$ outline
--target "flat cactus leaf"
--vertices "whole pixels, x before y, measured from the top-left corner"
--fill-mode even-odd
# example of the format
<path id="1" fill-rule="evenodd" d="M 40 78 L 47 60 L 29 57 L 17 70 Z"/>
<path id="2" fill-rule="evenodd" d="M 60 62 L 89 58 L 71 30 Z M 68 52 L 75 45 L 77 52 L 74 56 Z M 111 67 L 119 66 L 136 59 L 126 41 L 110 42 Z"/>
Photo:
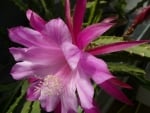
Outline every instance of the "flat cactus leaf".
<path id="1" fill-rule="evenodd" d="M 136 81 L 137 81 L 139 85 L 141 85 L 146 88 L 150 90 L 150 79 L 147 78 L 145 70 L 142 69 L 130 64 L 120 63 L 114 63 L 110 62 L 112 63 L 108 63 L 109 68 L 111 72 L 119 76 L 122 75 L 128 76 L 132 78 L 136 79 Z"/>
<path id="2" fill-rule="evenodd" d="M 23 109 L 22 107 L 21 113 L 29 113 L 31 104 L 33 103 L 29 101 L 26 101 L 24 104 Z"/>
<path id="3" fill-rule="evenodd" d="M 31 113 L 41 113 L 40 103 L 37 101 L 35 101 L 34 103 L 33 101 Z"/>
<path id="4" fill-rule="evenodd" d="M 13 113 L 14 110 L 17 106 L 18 108 L 18 105 L 21 100 L 24 96 L 26 92 L 27 86 L 28 86 L 27 81 L 24 81 L 22 85 L 21 83 L 22 87 L 21 88 L 21 93 L 12 104 L 11 106 L 10 104 L 10 106 L 6 113 Z"/>

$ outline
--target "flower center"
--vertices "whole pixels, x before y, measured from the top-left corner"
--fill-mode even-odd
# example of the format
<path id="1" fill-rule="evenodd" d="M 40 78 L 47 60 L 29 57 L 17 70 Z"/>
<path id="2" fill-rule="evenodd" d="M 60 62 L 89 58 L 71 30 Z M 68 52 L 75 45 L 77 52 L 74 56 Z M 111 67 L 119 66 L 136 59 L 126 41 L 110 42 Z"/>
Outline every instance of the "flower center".
<path id="1" fill-rule="evenodd" d="M 43 83 L 43 90 L 42 88 L 43 91 L 42 92 L 46 95 L 50 96 L 55 95 L 60 95 L 63 89 L 64 85 L 62 80 L 57 76 L 51 75 L 49 75 L 45 77 Z"/>

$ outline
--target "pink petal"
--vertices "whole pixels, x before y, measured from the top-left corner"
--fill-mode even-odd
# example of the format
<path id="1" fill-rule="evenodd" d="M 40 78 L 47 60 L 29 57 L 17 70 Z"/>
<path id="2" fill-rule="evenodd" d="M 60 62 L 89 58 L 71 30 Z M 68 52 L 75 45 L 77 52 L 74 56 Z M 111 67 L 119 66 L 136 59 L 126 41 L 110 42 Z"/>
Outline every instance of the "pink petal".
<path id="1" fill-rule="evenodd" d="M 27 50 L 27 48 L 18 48 L 13 47 L 9 48 L 10 53 L 12 54 L 16 62 L 17 61 L 22 61 L 24 56 L 24 54 Z"/>
<path id="2" fill-rule="evenodd" d="M 33 101 L 38 100 L 38 99 L 40 95 L 40 87 L 42 87 L 38 84 L 40 84 L 40 80 L 37 79 L 37 80 L 31 83 L 27 91 L 27 100 Z M 37 87 L 38 87 L 38 88 L 37 89 Z"/>
<path id="3" fill-rule="evenodd" d="M 9 29 L 9 36 L 11 39 L 11 40 L 15 42 L 23 45 L 27 47 L 36 46 L 43 47 L 47 47 L 48 45 L 51 46 L 38 31 L 33 30 L 29 28 L 23 27 L 17 27 Z"/>
<path id="4" fill-rule="evenodd" d="M 81 51 L 75 46 L 70 43 L 63 43 L 62 48 L 61 46 L 64 55 L 66 59 L 66 60 L 71 68 L 74 69 L 76 68 L 80 59 L 80 57 Z"/>
<path id="5" fill-rule="evenodd" d="M 85 71 L 86 69 L 86 72 L 87 74 L 92 75 L 100 72 L 104 72 L 105 73 L 110 74 L 109 70 L 106 63 L 101 59 L 95 57 L 87 53 L 84 53 L 84 55 L 83 53 L 80 61 L 80 64 Z"/>
<path id="6" fill-rule="evenodd" d="M 83 71 L 80 71 L 77 76 L 78 76 L 77 83 L 77 93 L 79 97 L 81 105 L 84 109 L 90 109 L 94 107 L 93 104 L 93 102 L 94 90 L 90 80 L 88 77 L 88 76 L 85 75 Z"/>
<path id="7" fill-rule="evenodd" d="M 84 20 L 84 15 L 86 8 L 86 4 L 87 0 L 77 0 L 77 1 L 74 14 L 73 20 L 73 24 L 74 36 L 76 37 L 80 31 L 82 26 L 83 18 Z"/>
<path id="8" fill-rule="evenodd" d="M 26 62 L 21 62 L 17 63 L 12 67 L 11 74 L 13 78 L 17 80 L 20 79 L 21 79 L 28 76 L 33 75 L 34 75 L 34 73 L 32 69 L 31 70 L 32 63 L 28 62 L 24 61 Z"/>
<path id="9" fill-rule="evenodd" d="M 20 79 L 26 76 L 32 75 L 44 76 L 50 73 L 52 74 L 55 73 L 63 67 L 66 63 L 65 59 L 61 51 L 56 49 L 43 48 L 39 48 L 33 47 L 35 48 L 30 48 L 25 51 L 21 53 L 20 50 L 20 48 L 12 48 L 10 49 L 13 55 L 18 58 L 24 60 L 24 62 L 17 63 L 12 69 L 12 74 L 16 79 Z M 28 73 L 29 72 L 31 73 Z"/>
<path id="10" fill-rule="evenodd" d="M 39 96 L 39 100 L 41 104 L 42 108 L 44 108 L 47 112 L 51 112 L 54 111 L 57 106 L 59 102 L 59 97 L 55 95 L 56 96 L 49 96 L 45 97 L 44 94 L 42 98 L 40 97 Z M 41 91 L 41 93 L 42 93 L 42 92 Z"/>
<path id="11" fill-rule="evenodd" d="M 39 64 L 26 61 L 22 62 L 20 62 L 15 64 L 12 68 L 11 73 L 12 77 L 17 80 L 22 79 L 28 77 L 32 77 L 36 76 L 43 77 L 46 75 L 55 73 L 64 65 L 59 65 L 55 67 L 55 66 L 44 64 Z"/>
<path id="12" fill-rule="evenodd" d="M 105 90 L 106 92 L 120 101 L 122 101 L 123 102 L 131 105 L 132 103 L 124 94 L 123 92 L 116 87 L 114 86 L 116 85 L 114 85 L 108 80 L 106 81 L 101 84 L 99 84 L 101 88 Z"/>
<path id="13" fill-rule="evenodd" d="M 72 81 L 68 82 L 66 87 L 65 88 L 65 89 L 61 96 L 61 113 L 76 113 L 77 111 L 78 104 L 77 101 L 76 93 L 75 90 L 76 92 L 74 81 L 73 79 Z"/>
<path id="14" fill-rule="evenodd" d="M 96 84 L 101 84 L 108 80 L 112 78 L 113 78 L 115 77 L 110 74 L 104 72 L 100 72 L 100 71 L 92 75 L 92 78 Z"/>
<path id="15" fill-rule="evenodd" d="M 92 41 L 97 38 L 109 29 L 115 24 L 111 23 L 106 23 L 100 22 L 102 23 L 92 25 L 87 27 L 88 28 L 83 29 L 79 34 L 77 38 L 77 43 L 79 47 L 79 48 L 83 49 L 84 48 Z"/>
<path id="16" fill-rule="evenodd" d="M 61 107 L 61 113 L 76 113 L 77 111 L 77 101 L 76 97 L 71 97 L 73 96 L 67 95 L 69 96 L 64 98 L 66 99 L 61 101 L 62 102 Z"/>
<path id="17" fill-rule="evenodd" d="M 27 79 L 29 84 L 30 84 L 40 79 L 33 77 L 31 77 Z"/>
<path id="18" fill-rule="evenodd" d="M 32 77 L 37 76 L 42 78 L 43 77 L 46 75 L 55 73 L 64 65 L 55 66 L 57 67 L 50 65 L 50 66 L 46 64 L 39 64 L 26 61 L 21 62 L 17 63 L 12 67 L 11 72 L 11 74 L 13 78 L 17 80 L 22 79 L 29 77 L 29 78 Z"/>
<path id="19" fill-rule="evenodd" d="M 29 21 L 30 21 L 30 25 L 35 29 L 39 31 L 41 31 L 44 27 L 46 23 L 47 22 L 43 19 L 37 14 L 31 10 L 29 10 L 31 9 L 27 10 L 26 15 Z"/>
<path id="20" fill-rule="evenodd" d="M 66 24 L 59 18 L 58 19 L 54 19 L 48 22 L 45 26 L 44 30 L 42 32 L 44 36 L 49 38 L 55 42 L 58 46 L 62 46 L 60 45 L 65 42 L 69 42 L 73 41 L 70 39 L 72 38 L 69 30 Z"/>
<path id="21" fill-rule="evenodd" d="M 87 113 L 100 113 L 98 109 L 95 107 L 94 108 L 88 109 L 84 109 L 84 112 Z"/>
<path id="22" fill-rule="evenodd" d="M 61 65 L 62 60 L 64 63 L 64 59 L 65 59 L 63 55 L 63 54 L 60 49 L 56 48 L 41 48 L 37 47 L 25 48 L 17 48 L 11 47 L 13 48 L 9 48 L 10 51 L 13 55 L 15 59 L 15 60 L 19 61 L 17 60 L 23 60 L 30 61 L 36 63 L 41 63 L 46 64 L 50 63 L 48 64 L 53 64 L 53 65 L 59 62 Z"/>
<path id="23" fill-rule="evenodd" d="M 121 101 L 128 103 L 130 103 L 130 102 L 127 98 L 121 91 L 116 88 L 114 84 L 111 83 L 115 81 L 110 82 L 112 81 L 109 80 L 116 78 L 112 76 L 108 70 L 108 69 L 105 63 L 100 60 L 101 59 L 97 59 L 94 57 L 89 55 L 88 57 L 89 57 L 88 59 L 84 58 L 84 65 L 86 65 L 82 67 L 85 71 L 86 69 L 86 73 L 89 75 L 93 75 L 90 77 L 98 84 L 107 92 L 113 96 Z"/>
<path id="24" fill-rule="evenodd" d="M 110 78 L 110 82 L 116 86 L 117 86 L 124 88 L 131 89 L 133 88 L 129 85 L 115 78 L 111 79 Z"/>
<path id="25" fill-rule="evenodd" d="M 90 76 L 97 84 L 100 84 L 106 81 L 107 80 L 111 79 L 109 78 L 114 78 L 109 71 L 109 70 L 106 63 L 102 60 L 94 57 L 95 56 L 93 56 L 89 54 L 85 54 L 85 56 L 84 54 L 80 62 L 83 70 L 84 70 L 86 74 Z"/>
<path id="26" fill-rule="evenodd" d="M 73 32 L 73 26 L 71 14 L 70 7 L 70 0 L 65 0 L 65 12 L 66 22 L 72 36 L 72 43 L 75 44 L 76 44 L 76 40 Z"/>
<path id="27" fill-rule="evenodd" d="M 146 41 L 140 40 L 142 41 L 133 41 L 123 42 L 119 42 L 115 43 L 102 46 L 98 47 L 94 49 L 89 50 L 87 51 L 94 55 L 97 55 L 109 53 L 120 51 L 124 49 L 126 49 L 130 47 L 136 46 L 141 44 L 149 42 L 150 41 Z"/>
<path id="28" fill-rule="evenodd" d="M 61 113 L 61 103 L 60 101 L 57 105 L 56 109 L 55 109 L 54 113 Z"/>
<path id="29" fill-rule="evenodd" d="M 73 72 L 72 71 L 66 63 L 62 66 L 61 65 L 61 69 L 60 67 L 59 70 L 53 75 L 59 76 L 61 78 L 66 78 L 64 79 L 63 79 L 63 83 L 68 83 L 68 79 L 70 82 L 70 80 L 72 76 L 73 75 L 69 75 Z"/>
<path id="30" fill-rule="evenodd" d="M 115 19 L 116 21 L 118 17 L 116 16 L 112 16 L 114 17 L 109 17 L 104 19 L 103 21 L 102 19 L 102 23 L 110 23 L 115 21 Z"/>

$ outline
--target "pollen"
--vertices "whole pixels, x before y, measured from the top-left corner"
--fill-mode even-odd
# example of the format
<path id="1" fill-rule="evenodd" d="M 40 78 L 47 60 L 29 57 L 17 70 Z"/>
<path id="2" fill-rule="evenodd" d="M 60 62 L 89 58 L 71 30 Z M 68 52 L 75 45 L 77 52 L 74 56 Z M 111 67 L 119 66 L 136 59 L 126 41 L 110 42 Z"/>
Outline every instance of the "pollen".
<path id="1" fill-rule="evenodd" d="M 43 85 L 43 89 L 42 90 L 44 91 L 41 91 L 45 94 L 44 95 L 52 96 L 53 95 L 60 95 L 63 89 L 64 85 L 62 81 L 62 79 L 57 76 L 53 75 L 48 75 L 44 78 Z"/>

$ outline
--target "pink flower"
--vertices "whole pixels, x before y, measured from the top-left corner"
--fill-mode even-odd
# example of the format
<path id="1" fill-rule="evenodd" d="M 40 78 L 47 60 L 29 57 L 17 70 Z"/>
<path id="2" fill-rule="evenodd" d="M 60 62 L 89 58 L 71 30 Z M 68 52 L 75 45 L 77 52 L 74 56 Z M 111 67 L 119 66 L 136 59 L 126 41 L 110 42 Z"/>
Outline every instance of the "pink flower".
<path id="1" fill-rule="evenodd" d="M 81 28 L 83 17 L 85 10 L 86 0 L 77 0 L 75 12 L 73 18 L 73 22 L 71 21 L 70 10 L 69 6 L 70 6 L 69 0 L 65 0 L 66 4 L 66 14 L 67 26 L 60 18 L 51 20 L 47 22 L 34 12 L 30 10 L 27 11 L 27 17 L 33 29 L 25 27 L 17 27 L 9 29 L 9 35 L 11 40 L 24 46 L 19 48 L 13 47 L 9 49 L 12 54 L 17 62 L 13 67 L 11 71 L 12 78 L 19 80 L 24 78 L 29 80 L 30 84 L 27 93 L 27 99 L 32 101 L 39 100 L 42 106 L 46 111 L 50 112 L 54 110 L 59 113 L 72 113 L 77 112 L 77 108 L 79 103 L 86 113 L 96 113 L 98 112 L 94 104 L 95 103 L 93 100 L 94 90 L 91 81 L 92 80 L 101 87 L 107 92 L 119 100 L 126 103 L 131 103 L 128 99 L 118 88 L 118 86 L 129 88 L 129 86 L 121 82 L 114 77 L 108 70 L 107 65 L 104 61 L 93 56 L 95 55 L 119 51 L 128 47 L 144 43 L 147 41 L 142 41 L 122 42 L 99 47 L 91 50 L 86 51 L 85 49 L 89 43 L 93 40 L 97 38 L 97 36 L 101 35 L 111 27 L 112 27 L 113 23 L 111 24 L 112 18 L 108 18 L 104 20 L 100 23 L 89 26 L 84 29 Z"/>

